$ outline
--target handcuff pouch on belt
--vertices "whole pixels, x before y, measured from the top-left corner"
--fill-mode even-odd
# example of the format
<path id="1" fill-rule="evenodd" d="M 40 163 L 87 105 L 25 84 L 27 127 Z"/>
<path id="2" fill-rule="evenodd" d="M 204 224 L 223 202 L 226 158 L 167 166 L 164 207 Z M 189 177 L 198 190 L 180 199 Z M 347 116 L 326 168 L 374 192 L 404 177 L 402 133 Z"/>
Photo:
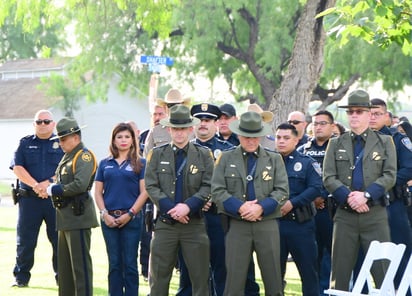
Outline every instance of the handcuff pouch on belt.
<path id="1" fill-rule="evenodd" d="M 162 222 L 169 225 L 173 225 L 177 222 L 176 220 L 172 218 L 170 214 L 163 214 L 159 215 L 157 219 Z"/>

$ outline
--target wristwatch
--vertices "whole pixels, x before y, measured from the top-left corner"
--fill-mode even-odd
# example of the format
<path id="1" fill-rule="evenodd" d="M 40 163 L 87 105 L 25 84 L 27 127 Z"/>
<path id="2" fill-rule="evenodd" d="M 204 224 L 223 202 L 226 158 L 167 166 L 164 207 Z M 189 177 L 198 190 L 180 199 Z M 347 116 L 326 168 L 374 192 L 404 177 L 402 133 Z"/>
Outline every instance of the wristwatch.
<path id="1" fill-rule="evenodd" d="M 100 211 L 100 216 L 102 221 L 104 221 L 104 215 L 108 213 L 107 209 L 105 208 L 101 210 Z"/>
<path id="2" fill-rule="evenodd" d="M 371 196 L 369 192 L 365 191 L 364 193 L 364 197 L 369 200 L 371 199 Z"/>

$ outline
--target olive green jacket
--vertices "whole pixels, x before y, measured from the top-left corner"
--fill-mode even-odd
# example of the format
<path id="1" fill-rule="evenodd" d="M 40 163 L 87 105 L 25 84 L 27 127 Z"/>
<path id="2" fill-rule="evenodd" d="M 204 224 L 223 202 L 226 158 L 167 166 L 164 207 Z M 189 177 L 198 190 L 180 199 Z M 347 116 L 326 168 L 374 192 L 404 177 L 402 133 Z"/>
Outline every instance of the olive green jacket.
<path id="1" fill-rule="evenodd" d="M 365 133 L 366 139 L 362 163 L 363 167 L 364 191 L 379 193 L 371 198 L 375 199 L 379 199 L 384 193 L 393 187 L 396 181 L 396 173 L 397 159 L 396 152 L 392 137 L 367 129 Z M 355 162 L 351 132 L 343 133 L 340 137 L 330 139 L 326 152 L 323 164 L 323 179 L 324 185 L 328 191 L 332 193 L 337 200 L 341 203 L 345 203 L 348 193 L 352 191 L 352 175 Z M 381 191 L 376 189 L 381 187 Z"/>
<path id="2" fill-rule="evenodd" d="M 84 147 L 83 143 L 81 143 L 70 152 L 64 155 L 57 168 L 56 171 L 57 184 L 61 184 L 63 189 L 62 197 L 70 199 L 77 195 L 87 192 L 89 193 L 89 197 L 84 202 L 85 209 L 83 215 L 75 216 L 72 209 L 71 204 L 63 208 L 56 208 L 56 224 L 57 230 L 71 230 L 91 228 L 99 226 L 97 219 L 94 202 L 89 192 L 93 183 L 96 170 L 96 160 L 93 154 Z M 82 150 L 77 156 L 75 163 L 75 169 L 73 166 L 73 159 L 79 150 Z"/>
<path id="3" fill-rule="evenodd" d="M 156 205 L 162 214 L 166 213 L 170 209 L 175 205 L 175 189 L 176 185 L 175 160 L 174 151 L 171 144 L 167 144 L 153 149 L 148 154 L 145 172 L 145 183 L 146 189 L 151 199 Z M 199 211 L 210 196 L 211 177 L 213 172 L 213 156 L 210 149 L 191 142 L 188 142 L 187 161 L 183 171 L 183 202 L 189 205 L 192 214 Z"/>
<path id="4" fill-rule="evenodd" d="M 267 151 L 260 146 L 258 154 L 256 169 L 253 179 L 256 198 L 262 205 L 265 211 L 265 206 L 277 207 L 269 210 L 271 213 L 262 217 L 264 219 L 271 219 L 281 217 L 280 210 L 281 206 L 288 200 L 289 192 L 288 177 L 282 157 L 278 153 L 271 151 Z M 219 212 L 239 219 L 241 216 L 232 214 L 226 211 L 224 206 L 225 202 L 232 198 L 239 199 L 242 203 L 246 201 L 247 183 L 246 176 L 247 178 L 245 163 L 242 148 L 239 146 L 233 150 L 223 151 L 218 159 L 217 158 L 212 180 L 212 200 L 217 204 Z M 264 199 L 272 199 L 274 202 L 265 203 Z"/>

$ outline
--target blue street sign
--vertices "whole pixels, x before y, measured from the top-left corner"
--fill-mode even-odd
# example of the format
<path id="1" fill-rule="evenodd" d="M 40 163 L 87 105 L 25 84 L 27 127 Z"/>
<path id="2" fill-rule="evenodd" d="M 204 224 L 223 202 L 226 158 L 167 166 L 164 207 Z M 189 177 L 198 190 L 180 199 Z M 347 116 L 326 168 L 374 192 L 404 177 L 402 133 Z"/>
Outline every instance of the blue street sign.
<path id="1" fill-rule="evenodd" d="M 172 66 L 174 62 L 172 58 L 168 57 L 158 56 L 141 56 L 140 58 L 140 62 L 143 64 L 152 64 L 163 65 Z"/>

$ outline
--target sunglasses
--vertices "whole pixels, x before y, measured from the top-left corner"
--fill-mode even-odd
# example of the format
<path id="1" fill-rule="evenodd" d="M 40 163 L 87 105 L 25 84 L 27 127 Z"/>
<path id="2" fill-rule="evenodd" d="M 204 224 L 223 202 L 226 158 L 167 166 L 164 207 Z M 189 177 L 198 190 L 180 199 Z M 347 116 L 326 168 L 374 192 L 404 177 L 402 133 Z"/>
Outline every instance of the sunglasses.
<path id="1" fill-rule="evenodd" d="M 346 113 L 349 115 L 353 115 L 354 113 L 358 115 L 360 115 L 364 113 L 365 112 L 369 112 L 369 110 L 363 109 L 357 109 L 355 110 L 346 110 Z"/>
<path id="2" fill-rule="evenodd" d="M 167 108 L 171 109 L 170 108 L 172 107 L 179 104 L 180 103 L 168 103 L 166 104 Z"/>
<path id="3" fill-rule="evenodd" d="M 45 125 L 49 125 L 53 120 L 49 119 L 42 119 L 44 120 L 38 119 L 40 120 L 36 120 L 35 122 L 37 125 L 41 125 L 43 122 Z"/>
<path id="4" fill-rule="evenodd" d="M 304 121 L 294 120 L 289 120 L 288 123 L 291 124 L 296 125 L 301 123 Z"/>

